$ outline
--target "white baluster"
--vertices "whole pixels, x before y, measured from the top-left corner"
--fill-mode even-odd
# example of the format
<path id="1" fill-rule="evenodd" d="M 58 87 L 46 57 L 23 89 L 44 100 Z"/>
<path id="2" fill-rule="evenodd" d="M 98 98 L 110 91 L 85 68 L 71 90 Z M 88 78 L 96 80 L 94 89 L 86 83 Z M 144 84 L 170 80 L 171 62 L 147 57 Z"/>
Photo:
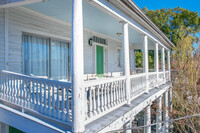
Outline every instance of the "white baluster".
<path id="1" fill-rule="evenodd" d="M 42 112 L 43 112 L 42 109 L 42 82 L 40 82 L 40 94 L 39 98 L 40 96 L 39 101 L 39 111 Z"/>
<path id="2" fill-rule="evenodd" d="M 93 115 L 92 112 L 92 91 L 93 87 L 90 87 L 89 92 L 89 113 L 90 119 Z"/>
<path id="3" fill-rule="evenodd" d="M 44 92 L 43 105 L 43 113 L 47 114 L 46 113 L 46 92 L 48 88 L 48 87 L 46 83 L 44 83 Z"/>
<path id="4" fill-rule="evenodd" d="M 114 92 L 113 85 L 113 81 L 110 85 L 110 94 L 111 98 L 110 96 L 111 101 L 110 104 L 111 102 L 111 107 L 113 107 L 114 99 L 112 98 L 114 98 L 113 94 L 114 96 L 113 92 L 114 94 L 113 90 Z"/>
<path id="5" fill-rule="evenodd" d="M 54 94 L 55 90 L 55 86 L 53 84 L 52 86 L 52 109 L 51 116 L 54 117 L 55 117 L 55 92 Z"/>
<path id="6" fill-rule="evenodd" d="M 96 95 L 95 91 L 96 93 L 96 88 L 94 86 L 93 91 L 93 99 L 92 97 L 93 101 L 93 114 L 96 115 L 97 114 L 96 109 Z"/>
<path id="7" fill-rule="evenodd" d="M 85 88 L 85 92 L 86 102 L 85 100 L 86 104 L 85 103 L 86 107 L 85 108 L 86 112 L 85 110 L 86 116 L 86 121 L 89 117 L 89 113 L 88 110 L 89 112 L 88 108 L 89 104 L 88 97 L 88 93 L 87 92 L 89 91 L 88 87 Z"/>
<path id="8" fill-rule="evenodd" d="M 97 113 L 100 113 L 100 85 L 98 85 L 97 88 Z"/>
<path id="9" fill-rule="evenodd" d="M 59 86 L 57 85 L 56 87 L 57 91 L 57 95 L 56 106 L 56 118 L 59 119 Z"/>
<path id="10" fill-rule="evenodd" d="M 117 105 L 116 104 L 116 82 L 113 82 L 113 106 Z"/>
<path id="11" fill-rule="evenodd" d="M 65 98 L 64 91 L 66 88 L 63 86 L 61 87 L 62 91 L 61 89 L 62 93 L 62 97 L 61 108 L 62 113 L 61 114 L 61 118 L 64 122 L 64 100 L 65 100 L 64 96 Z"/>
<path id="12" fill-rule="evenodd" d="M 69 117 L 70 113 L 69 115 L 69 110 L 72 108 L 69 108 L 69 88 L 70 87 L 66 88 L 67 93 L 66 104 L 66 110 L 67 112 L 65 117 L 65 121 L 69 121 L 70 120 Z M 86 100 L 86 102 L 87 102 L 87 101 Z"/>
<path id="13" fill-rule="evenodd" d="M 109 110 L 110 107 L 110 83 L 107 83 L 107 88 L 106 86 L 107 90 L 107 106 Z"/>
<path id="14" fill-rule="evenodd" d="M 108 110 L 107 109 L 107 84 L 104 84 L 104 111 Z"/>
<path id="15" fill-rule="evenodd" d="M 48 85 L 48 104 L 47 102 L 48 106 L 48 111 L 47 112 L 49 113 L 47 113 L 50 117 L 51 111 L 50 113 L 51 100 L 51 85 L 50 84 L 46 84 Z"/>
<path id="16" fill-rule="evenodd" d="M 120 95 L 119 88 L 119 81 L 114 82 L 116 83 L 116 104 L 119 104 L 119 93 Z"/>
<path id="17" fill-rule="evenodd" d="M 103 113 L 104 109 L 104 86 L 105 85 L 101 84 L 101 110 Z"/>

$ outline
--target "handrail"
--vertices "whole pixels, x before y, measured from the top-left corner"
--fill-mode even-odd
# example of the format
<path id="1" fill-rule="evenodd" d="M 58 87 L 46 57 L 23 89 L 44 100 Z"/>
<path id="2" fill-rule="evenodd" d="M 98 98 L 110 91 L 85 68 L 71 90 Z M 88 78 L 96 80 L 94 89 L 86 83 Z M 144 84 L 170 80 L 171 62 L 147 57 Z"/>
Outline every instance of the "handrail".
<path id="1" fill-rule="evenodd" d="M 131 80 L 133 78 L 138 78 L 142 77 L 146 75 L 146 73 L 142 73 L 138 74 L 130 75 Z"/>
<path id="2" fill-rule="evenodd" d="M 1 70 L 0 72 L 8 74 L 10 74 L 21 77 L 28 79 L 36 80 L 39 81 L 48 83 L 56 85 L 66 86 L 70 86 L 73 85 L 69 82 L 60 81 L 47 79 L 43 78 L 40 78 L 36 76 L 30 76 L 17 73 L 4 70 Z"/>
<path id="3" fill-rule="evenodd" d="M 103 84 L 116 81 L 121 80 L 125 80 L 126 78 L 126 76 L 122 76 L 118 77 L 108 78 L 104 79 L 94 80 L 90 81 L 92 80 L 88 81 L 84 81 L 83 86 L 84 87 L 95 86 L 96 85 Z"/>

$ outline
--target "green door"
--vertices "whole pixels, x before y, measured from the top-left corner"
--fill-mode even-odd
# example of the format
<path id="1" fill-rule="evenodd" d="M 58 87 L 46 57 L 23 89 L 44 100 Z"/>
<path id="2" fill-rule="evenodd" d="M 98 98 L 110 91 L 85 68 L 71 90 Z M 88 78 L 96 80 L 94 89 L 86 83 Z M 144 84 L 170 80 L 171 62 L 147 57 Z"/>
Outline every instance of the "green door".
<path id="1" fill-rule="evenodd" d="M 103 53 L 103 47 L 101 46 L 96 46 L 96 63 L 97 69 L 96 67 L 97 71 L 97 74 L 104 74 L 104 53 L 103 55 L 104 51 Z"/>

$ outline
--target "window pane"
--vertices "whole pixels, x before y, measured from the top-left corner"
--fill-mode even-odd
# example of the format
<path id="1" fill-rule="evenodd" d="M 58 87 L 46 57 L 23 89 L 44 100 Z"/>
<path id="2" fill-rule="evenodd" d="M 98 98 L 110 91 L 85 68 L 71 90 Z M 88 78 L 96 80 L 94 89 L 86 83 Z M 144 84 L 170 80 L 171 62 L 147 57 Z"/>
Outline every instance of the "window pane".
<path id="1" fill-rule="evenodd" d="M 68 82 L 69 78 L 69 60 L 70 62 L 69 57 L 70 59 L 69 54 L 69 43 L 58 41 L 56 40 L 52 40 L 51 43 L 51 78 L 57 80 L 67 80 Z"/>
<path id="2" fill-rule="evenodd" d="M 121 67 L 121 49 L 118 49 L 118 66 Z"/>
<path id="3" fill-rule="evenodd" d="M 22 54 L 23 69 L 23 73 L 27 75 L 44 76 L 48 77 L 48 72 L 49 66 L 48 68 L 49 54 L 49 39 L 37 37 L 27 35 L 23 35 L 22 38 L 22 48 L 23 56 Z"/>

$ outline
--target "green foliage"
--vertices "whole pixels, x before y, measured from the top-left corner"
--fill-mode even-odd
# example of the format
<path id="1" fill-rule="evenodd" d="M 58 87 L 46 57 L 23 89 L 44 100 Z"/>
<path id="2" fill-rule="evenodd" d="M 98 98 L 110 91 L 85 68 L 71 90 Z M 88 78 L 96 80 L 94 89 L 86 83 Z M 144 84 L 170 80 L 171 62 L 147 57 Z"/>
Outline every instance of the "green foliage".
<path id="1" fill-rule="evenodd" d="M 135 54 L 136 64 L 136 68 L 143 68 L 143 51 L 141 50 L 135 50 Z M 149 60 L 149 69 L 154 69 L 154 51 L 153 50 L 149 50 L 148 58 Z"/>
<path id="2" fill-rule="evenodd" d="M 175 45 L 177 45 L 177 43 L 182 41 L 182 39 L 189 35 L 193 36 L 195 37 L 200 30 L 200 18 L 198 12 L 189 11 L 188 9 L 184 9 L 180 7 L 176 7 L 178 8 L 170 9 L 166 9 L 164 8 L 159 10 L 159 9 L 155 11 L 153 10 L 148 10 L 147 8 L 143 8 L 144 13 L 156 24 Z M 199 38 L 192 40 L 194 44 L 195 41 L 199 41 Z"/>
<path id="3" fill-rule="evenodd" d="M 136 64 L 136 68 L 143 68 L 143 54 L 142 50 L 135 50 L 135 56 Z"/>
<path id="4" fill-rule="evenodd" d="M 171 112 L 171 118 L 176 118 L 196 114 L 200 112 L 200 77 L 199 79 L 200 71 L 200 49 L 194 50 L 193 45 L 195 42 L 198 43 L 200 39 L 196 36 L 200 31 L 200 18 L 198 12 L 189 11 L 188 9 L 184 9 L 179 7 L 172 9 L 165 9 L 165 8 L 155 11 L 144 8 L 143 10 L 150 18 L 163 32 L 170 40 L 174 43 L 175 47 L 172 52 L 172 59 L 171 66 L 172 70 L 173 92 L 173 112 Z M 200 117 L 193 117 L 195 118 L 186 119 L 174 122 L 174 132 L 179 133 L 186 133 L 190 132 L 195 133 L 200 133 Z"/>

